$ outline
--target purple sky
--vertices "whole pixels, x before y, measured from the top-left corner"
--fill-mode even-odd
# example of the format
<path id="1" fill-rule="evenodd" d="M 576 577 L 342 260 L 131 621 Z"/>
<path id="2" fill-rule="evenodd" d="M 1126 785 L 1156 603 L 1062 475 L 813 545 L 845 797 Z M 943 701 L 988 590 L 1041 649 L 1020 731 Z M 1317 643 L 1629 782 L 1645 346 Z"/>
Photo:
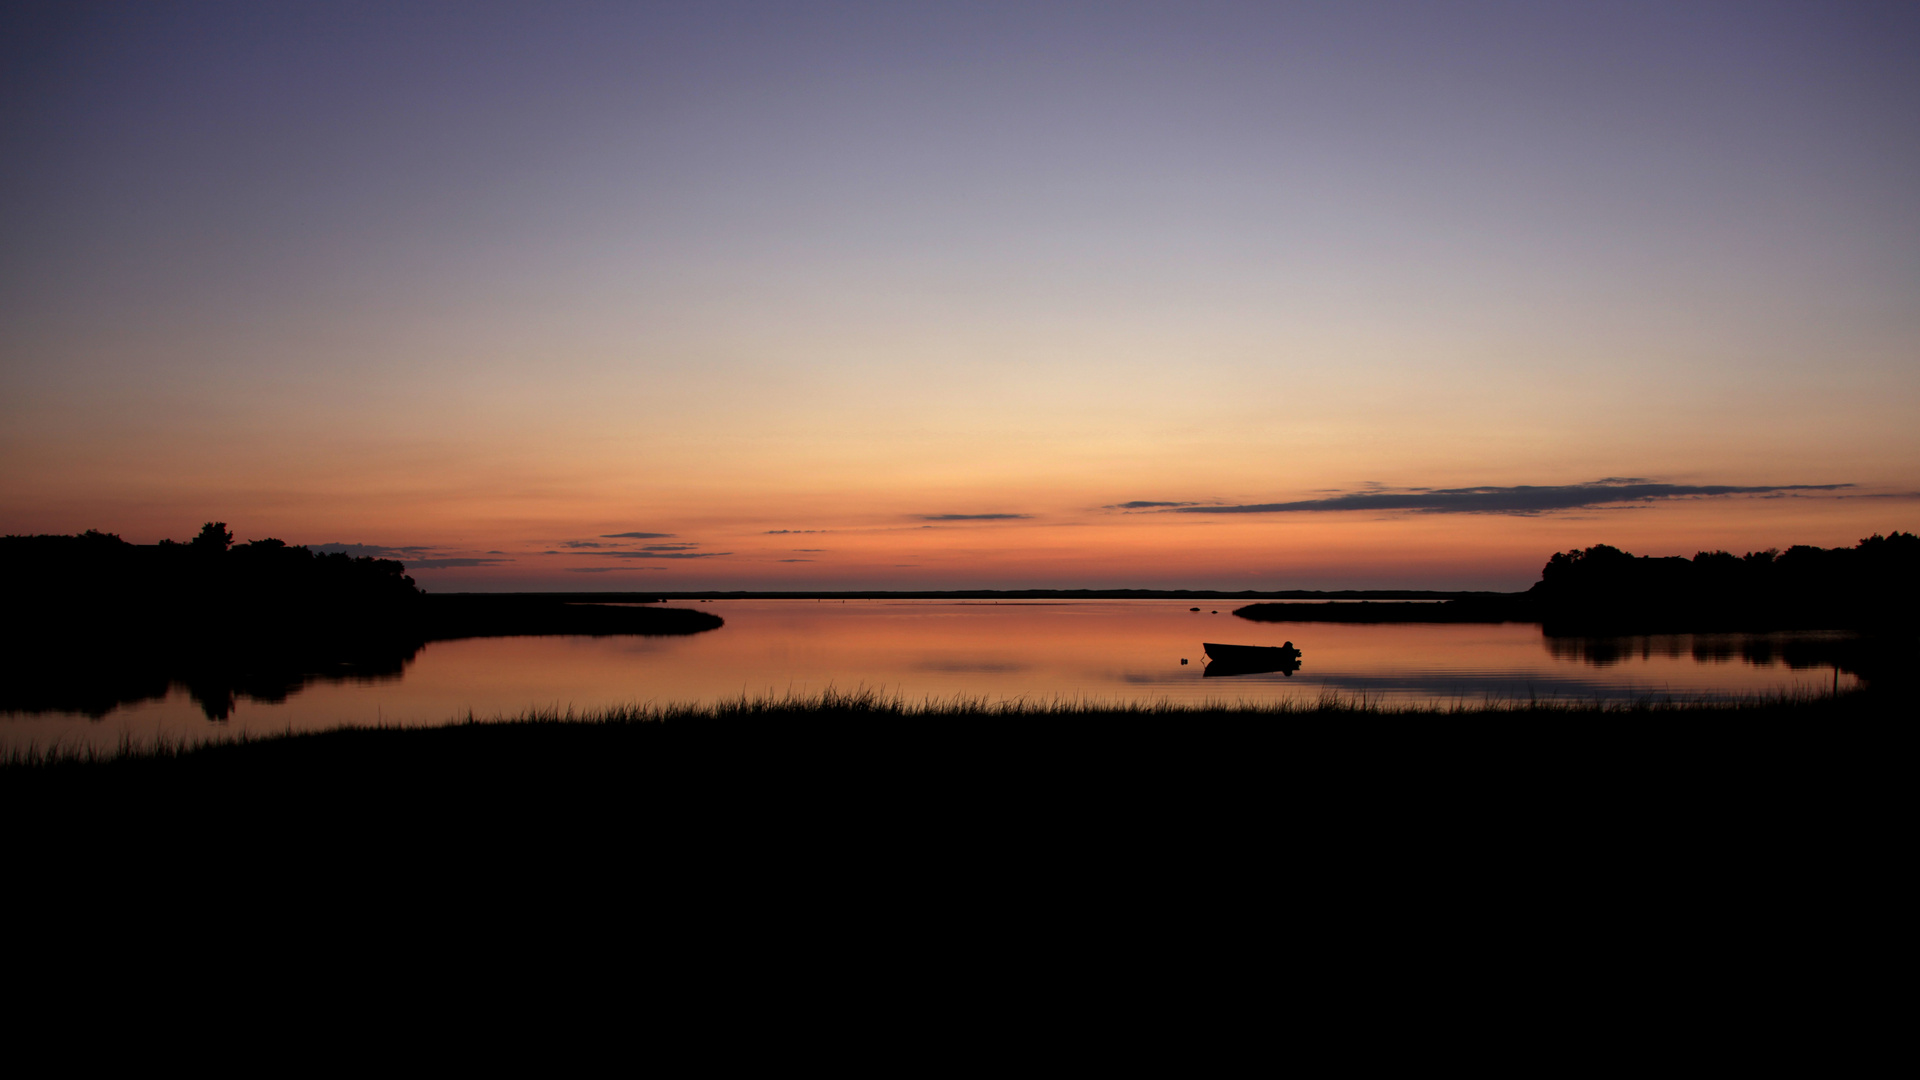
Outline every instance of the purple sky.
<path id="1" fill-rule="evenodd" d="M 1642 548 L 1834 543 L 1916 523 L 1910 494 L 1920 488 L 1920 4 L 898 4 L 272 3 L 11 3 L 0 16 L 0 529 L 185 536 L 216 516 L 243 533 L 433 551 L 432 587 L 531 587 L 582 580 L 562 544 L 639 527 L 698 538 L 714 556 L 660 564 L 660 585 L 1126 584 L 1156 576 L 1194 585 L 1374 582 L 1398 568 L 1384 553 L 1414 542 L 1439 555 L 1408 572 L 1440 584 L 1525 584 L 1546 550 L 1604 540 Z M 1685 489 L 1775 489 L 1656 501 L 1607 517 L 1563 506 L 1529 520 L 1405 510 L 1343 492 L 1577 487 L 1624 475 Z M 781 529 L 839 534 L 802 561 L 772 540 Z M 1210 515 L 1204 507 L 1315 504 L 1311 513 Z M 1172 516 L 1111 510 L 1132 501 L 1194 503 Z"/>

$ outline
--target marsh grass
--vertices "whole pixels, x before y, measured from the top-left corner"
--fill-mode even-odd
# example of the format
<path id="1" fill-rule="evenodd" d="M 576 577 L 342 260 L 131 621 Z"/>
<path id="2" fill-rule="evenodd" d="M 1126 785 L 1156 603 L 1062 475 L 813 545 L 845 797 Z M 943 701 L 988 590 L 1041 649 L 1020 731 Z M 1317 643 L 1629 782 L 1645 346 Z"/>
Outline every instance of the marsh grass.
<path id="1" fill-rule="evenodd" d="M 142 740 L 127 732 L 111 747 L 85 742 L 16 746 L 0 750 L 0 778 L 46 769 L 180 761 L 210 754 L 258 749 L 291 751 L 314 742 L 347 737 L 378 742 L 453 742 L 472 735 L 537 742 L 545 735 L 613 734 L 626 730 L 665 729 L 689 733 L 759 732 L 788 736 L 854 730 L 949 732 L 961 728 L 991 730 L 1017 724 L 1023 739 L 1055 733 L 1151 728 L 1173 732 L 1198 726 L 1236 726 L 1261 723 L 1351 721 L 1366 725 L 1517 721 L 1610 721 L 1740 722 L 1874 716 L 1899 711 L 1896 703 L 1862 691 L 1832 695 L 1804 692 L 1714 700 L 1651 696 L 1630 700 L 1586 700 L 1551 698 L 1457 700 L 1440 704 L 1405 704 L 1369 695 L 1326 691 L 1313 700 L 1113 701 L 1082 697 L 1006 698 L 960 695 L 912 700 L 886 689 L 861 686 L 851 689 L 828 688 L 818 693 L 750 694 L 715 703 L 635 703 L 585 710 L 556 705 L 488 718 L 469 713 L 440 726 L 349 725 L 309 732 L 212 734 L 198 739 L 164 735 Z"/>
<path id="2" fill-rule="evenodd" d="M 875 687 L 763 695 L 708 704 L 639 703 L 594 710 L 549 707 L 428 727 L 343 727 L 327 731 L 25 748 L 0 760 L 0 814 L 11 826 L 10 872 L 22 883 L 110 880 L 95 895 L 136 898 L 184 882 L 220 882 L 213 904 L 260 904 L 327 882 L 353 882 L 349 907 L 386 894 L 390 882 L 465 880 L 475 897 L 523 887 L 578 897 L 578 916 L 684 895 L 747 924 L 799 897 L 842 897 L 845 882 L 865 882 L 845 904 L 855 912 L 987 881 L 982 910 L 1037 892 L 1034 882 L 1104 880 L 1103 899 L 1201 882 L 1197 895 L 1267 905 L 1277 879 L 1315 890 L 1389 869 L 1412 876 L 1366 892 L 1402 900 L 1455 888 L 1463 872 L 1525 875 L 1517 896 L 1536 889 L 1543 852 L 1580 867 L 1610 851 L 1721 851 L 1731 829 L 1772 845 L 1780 835 L 1871 836 L 1873 823 L 1896 821 L 1905 781 L 1902 712 L 1866 695 L 1689 702 L 1460 701 L 1422 708 L 1338 694 L 1299 702 L 1107 702 L 1091 699 L 908 698 Z M 285 895 L 262 887 L 272 873 L 295 883 Z"/>

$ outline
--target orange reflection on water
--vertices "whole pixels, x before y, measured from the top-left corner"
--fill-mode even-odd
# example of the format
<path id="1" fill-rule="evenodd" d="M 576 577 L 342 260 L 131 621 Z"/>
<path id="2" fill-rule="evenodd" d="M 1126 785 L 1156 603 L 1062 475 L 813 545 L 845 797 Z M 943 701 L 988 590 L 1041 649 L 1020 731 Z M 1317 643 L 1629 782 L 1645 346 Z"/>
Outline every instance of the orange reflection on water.
<path id="1" fill-rule="evenodd" d="M 177 687 L 165 700 L 123 707 L 96 723 L 66 714 L 11 715 L 0 726 L 0 740 L 13 745 L 82 740 L 110 745 L 120 737 L 203 737 L 212 732 L 311 730 L 346 724 L 434 724 L 467 717 L 512 716 L 534 708 L 585 711 L 622 704 L 694 702 L 868 688 L 914 703 L 959 697 L 1004 701 L 1315 701 L 1325 693 L 1389 704 L 1723 696 L 1848 689 L 1855 680 L 1825 668 L 1795 670 L 1780 662 L 1780 645 L 1738 636 L 1685 635 L 1592 642 L 1545 639 L 1536 625 L 1254 623 L 1232 617 L 1228 604 L 1192 612 L 1187 601 L 1132 601 L 997 603 L 934 601 L 788 601 L 718 601 L 698 606 L 728 620 L 718 631 L 683 637 L 564 637 L 475 639 L 428 644 L 397 679 L 310 684 L 279 704 L 239 698 L 229 721 L 215 727 Z M 1203 641 L 1253 645 L 1296 644 L 1304 653 L 1299 672 L 1206 678 Z"/>

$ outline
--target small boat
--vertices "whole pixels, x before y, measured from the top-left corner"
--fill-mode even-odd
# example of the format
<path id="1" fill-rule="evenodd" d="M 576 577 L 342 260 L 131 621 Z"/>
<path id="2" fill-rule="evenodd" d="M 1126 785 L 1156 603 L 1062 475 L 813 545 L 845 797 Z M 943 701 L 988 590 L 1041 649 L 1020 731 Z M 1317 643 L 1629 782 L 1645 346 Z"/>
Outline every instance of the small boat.
<path id="1" fill-rule="evenodd" d="M 1289 643 L 1282 646 L 1248 646 L 1213 643 L 1203 643 L 1203 648 L 1210 661 L 1202 677 L 1216 677 L 1280 672 L 1284 676 L 1300 669 L 1301 652 Z"/>
<path id="2" fill-rule="evenodd" d="M 1205 654 L 1212 660 L 1230 662 L 1236 664 L 1266 662 L 1287 662 L 1298 660 L 1302 655 L 1300 650 L 1292 646 L 1290 642 L 1282 646 L 1256 646 L 1213 643 L 1202 643 Z"/>

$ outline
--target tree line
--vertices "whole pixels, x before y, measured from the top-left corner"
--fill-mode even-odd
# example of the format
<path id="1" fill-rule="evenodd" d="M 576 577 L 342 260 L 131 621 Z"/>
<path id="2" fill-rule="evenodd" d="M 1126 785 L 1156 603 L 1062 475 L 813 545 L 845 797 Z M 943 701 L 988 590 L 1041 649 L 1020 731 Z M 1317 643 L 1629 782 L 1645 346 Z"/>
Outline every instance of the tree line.
<path id="1" fill-rule="evenodd" d="M 1886 630 L 1907 628 L 1920 593 L 1920 536 L 1900 531 L 1864 538 L 1854 547 L 1823 548 L 1805 545 L 1735 555 L 1725 551 L 1702 551 L 1691 557 L 1639 557 L 1607 544 L 1553 554 L 1543 568 L 1541 578 L 1524 596 L 1551 633 L 1560 630 L 1645 632 L 1675 630 L 1836 628 Z"/>
<path id="2" fill-rule="evenodd" d="M 555 634 L 686 634 L 717 628 L 723 621 L 705 612 L 572 603 L 559 596 L 426 595 L 397 560 L 321 553 L 272 538 L 237 544 L 226 524 L 214 520 L 189 541 L 136 545 L 108 532 L 0 537 L 0 574 L 9 585 L 9 618 L 0 622 L 0 711 L 77 711 L 100 717 L 123 703 L 164 697 L 172 686 L 185 686 L 212 720 L 228 717 L 238 697 L 278 702 L 314 680 L 396 677 L 427 642 L 467 637 Z"/>
<path id="3" fill-rule="evenodd" d="M 1234 611 L 1239 617 L 1265 622 L 1428 623 L 1536 622 L 1550 635 L 1600 635 L 1706 631 L 1855 630 L 1881 634 L 1912 634 L 1915 606 L 1920 603 L 1920 536 L 1900 531 L 1864 538 L 1852 547 L 1823 548 L 1805 545 L 1735 555 L 1725 551 L 1702 551 L 1691 557 L 1639 557 L 1606 543 L 1551 555 L 1537 583 L 1524 592 L 1475 594 L 1440 603 L 1368 602 L 1341 604 L 1252 604 Z"/>
<path id="4" fill-rule="evenodd" d="M 276 634 L 319 635 L 336 633 L 342 620 L 352 621 L 357 633 L 377 632 L 383 623 L 405 619 L 423 595 L 399 561 L 313 551 L 272 538 L 237 544 L 224 522 L 207 522 L 197 536 L 186 542 L 167 540 L 149 546 L 129 543 L 116 534 L 92 530 L 76 535 L 7 536 L 0 539 L 0 570 L 13 585 L 22 613 L 39 625 L 108 634 L 166 632 L 204 636 Z"/>

